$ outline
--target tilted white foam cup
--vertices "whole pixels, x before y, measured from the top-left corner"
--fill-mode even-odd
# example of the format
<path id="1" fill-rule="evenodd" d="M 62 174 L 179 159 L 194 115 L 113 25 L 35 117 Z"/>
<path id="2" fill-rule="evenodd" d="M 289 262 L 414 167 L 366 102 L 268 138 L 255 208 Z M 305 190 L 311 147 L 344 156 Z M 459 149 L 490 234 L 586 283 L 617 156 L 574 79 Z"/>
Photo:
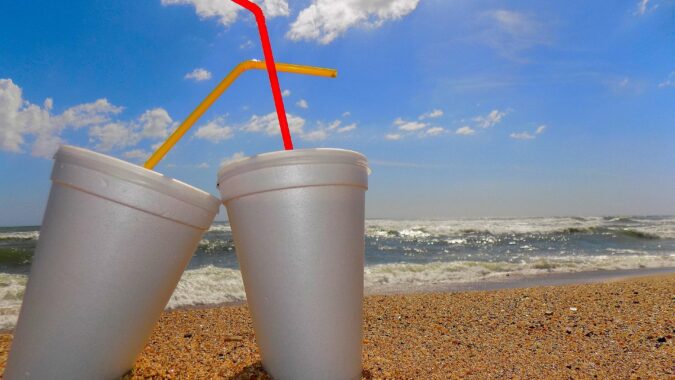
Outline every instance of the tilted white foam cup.
<path id="1" fill-rule="evenodd" d="M 220 170 L 218 186 L 229 217 L 254 328 L 264 367 L 276 380 L 293 379 L 355 379 L 361 376 L 363 276 L 364 266 L 364 210 L 368 173 L 366 157 L 356 152 L 336 149 L 303 149 L 262 154 L 227 165 Z"/>
<path id="2" fill-rule="evenodd" d="M 212 222 L 219 209 L 220 201 L 207 193 L 153 171 L 107 156 L 79 148 L 62 146 L 56 154 L 52 175 L 52 185 L 28 282 L 5 373 L 5 379 L 117 379 L 131 368 L 136 357 L 143 348 L 201 238 Z"/>

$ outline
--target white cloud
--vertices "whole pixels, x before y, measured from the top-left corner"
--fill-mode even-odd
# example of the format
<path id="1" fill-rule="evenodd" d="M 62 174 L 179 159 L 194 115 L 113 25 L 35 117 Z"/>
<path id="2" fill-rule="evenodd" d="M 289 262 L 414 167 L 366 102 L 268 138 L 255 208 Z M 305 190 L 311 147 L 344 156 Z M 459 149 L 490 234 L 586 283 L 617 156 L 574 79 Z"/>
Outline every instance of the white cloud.
<path id="1" fill-rule="evenodd" d="M 142 149 L 135 149 L 123 153 L 122 156 L 123 157 L 127 159 L 131 159 L 135 160 L 144 161 L 149 157 L 151 153 Z"/>
<path id="2" fill-rule="evenodd" d="M 425 135 L 430 136 L 437 136 L 444 133 L 445 131 L 445 129 L 441 127 L 434 127 L 430 128 L 425 131 Z"/>
<path id="3" fill-rule="evenodd" d="M 282 96 L 285 97 L 287 97 L 291 95 L 291 91 L 288 89 L 284 89 L 282 92 Z"/>
<path id="4" fill-rule="evenodd" d="M 168 137 L 170 128 L 175 124 L 166 110 L 162 108 L 155 108 L 146 111 L 139 117 L 140 127 L 143 137 L 148 138 L 163 139 Z"/>
<path id="5" fill-rule="evenodd" d="M 485 116 L 478 116 L 472 119 L 476 122 L 476 126 L 482 128 L 490 128 L 499 123 L 500 123 L 503 118 L 506 114 L 506 111 L 493 110 Z"/>
<path id="6" fill-rule="evenodd" d="M 137 144 L 141 138 L 140 134 L 135 133 L 126 123 L 120 122 L 114 122 L 99 126 L 94 126 L 89 129 L 88 133 L 90 138 L 90 142 L 96 142 L 96 149 L 103 151 L 109 151 L 115 149 L 128 147 Z"/>
<path id="7" fill-rule="evenodd" d="M 541 125 L 536 129 L 535 134 L 542 134 L 547 128 L 547 126 L 545 125 Z"/>
<path id="8" fill-rule="evenodd" d="M 82 127 L 106 123 L 110 121 L 112 115 L 120 114 L 123 110 L 123 107 L 114 106 L 105 99 L 99 99 L 94 102 L 78 105 L 65 110 L 62 114 L 58 116 L 58 122 L 63 125 L 67 125 L 76 129 Z M 50 100 L 50 109 L 52 104 L 51 99 Z"/>
<path id="9" fill-rule="evenodd" d="M 389 20 L 397 20 L 410 13 L 417 7 L 419 0 L 377 0 L 373 1 L 351 0 L 313 0 L 311 5 L 301 11 L 285 36 L 292 40 L 313 40 L 326 45 L 353 27 L 364 27 L 377 28 Z"/>
<path id="10" fill-rule="evenodd" d="M 192 71 L 193 72 L 187 73 L 184 77 L 184 79 L 190 79 L 196 81 L 203 81 L 211 79 L 212 76 L 211 72 L 208 71 L 202 68 L 197 68 Z"/>
<path id="11" fill-rule="evenodd" d="M 394 133 L 389 134 L 385 135 L 385 139 L 388 140 L 395 141 L 397 140 L 401 140 L 403 136 L 400 134 Z"/>
<path id="12" fill-rule="evenodd" d="M 328 132 L 325 130 L 321 129 L 317 129 L 300 135 L 300 136 L 303 140 L 314 141 L 318 141 L 325 140 L 328 136 Z"/>
<path id="13" fill-rule="evenodd" d="M 241 127 L 242 130 L 248 132 L 263 132 L 270 136 L 279 135 L 280 133 L 280 128 L 276 112 L 272 112 L 268 114 L 260 116 L 256 115 L 253 115 L 248 122 Z M 303 131 L 305 120 L 298 116 L 287 114 L 287 119 L 290 131 L 293 135 L 301 136 L 304 131 Z"/>
<path id="14" fill-rule="evenodd" d="M 231 156 L 225 158 L 221 161 L 220 165 L 221 167 L 235 162 L 240 161 L 248 157 L 244 153 L 240 151 L 240 152 L 235 153 Z"/>
<path id="15" fill-rule="evenodd" d="M 223 26 L 227 26 L 236 21 L 238 12 L 243 11 L 248 12 L 236 4 L 228 0 L 161 0 L 161 4 L 165 6 L 174 5 L 190 5 L 194 6 L 196 14 L 202 19 L 216 18 Z M 261 7 L 267 19 L 278 16 L 286 16 L 290 13 L 287 0 L 263 0 Z"/>
<path id="16" fill-rule="evenodd" d="M 0 79 L 0 149 L 11 152 L 21 152 L 24 141 L 24 134 L 26 131 L 26 124 L 20 120 L 21 112 L 25 112 L 25 108 L 22 109 L 23 102 L 21 89 L 10 80 L 6 79 Z"/>
<path id="17" fill-rule="evenodd" d="M 530 140 L 535 138 L 535 136 L 531 134 L 526 131 L 522 131 L 524 132 L 515 133 L 511 133 L 510 136 L 511 138 L 519 140 Z"/>
<path id="18" fill-rule="evenodd" d="M 475 130 L 468 126 L 464 126 L 459 128 L 454 132 L 457 134 L 466 136 L 475 134 Z"/>
<path id="19" fill-rule="evenodd" d="M 305 130 L 306 121 L 301 117 L 287 113 L 287 119 L 292 137 L 310 141 L 319 141 L 328 138 L 332 133 L 336 132 L 340 133 L 340 129 L 341 121 L 336 120 L 327 125 L 321 122 L 317 122 L 317 127 L 311 130 Z M 280 134 L 279 122 L 276 112 L 272 112 L 266 115 L 254 115 L 245 123 L 238 128 L 242 131 L 256 133 L 263 133 L 269 136 L 275 136 Z M 346 131 L 354 129 L 355 124 L 353 128 L 349 127 Z"/>
<path id="20" fill-rule="evenodd" d="M 357 128 L 357 124 L 355 122 L 344 127 L 338 128 L 337 131 L 339 133 L 345 133 L 356 129 Z"/>
<path id="21" fill-rule="evenodd" d="M 96 149 L 107 152 L 116 149 L 126 148 L 137 144 L 144 139 L 156 140 L 166 138 L 169 134 L 170 130 L 175 124 L 165 109 L 161 108 L 156 108 L 146 111 L 134 121 L 122 121 L 118 120 L 92 126 L 88 129 L 88 133 L 90 142 L 96 143 Z"/>
<path id="22" fill-rule="evenodd" d="M 67 128 L 76 130 L 84 127 L 91 128 L 96 127 L 103 128 L 102 124 L 111 123 L 113 116 L 122 112 L 123 108 L 113 105 L 105 99 L 99 99 L 94 102 L 82 104 L 66 109 L 63 113 L 56 115 L 52 114 L 53 100 L 49 98 L 40 106 L 23 99 L 22 89 L 10 79 L 0 79 L 0 150 L 18 153 L 23 152 L 26 145 L 30 144 L 32 155 L 42 157 L 50 158 L 62 142 L 60 135 Z M 114 129 L 110 128 L 94 132 L 102 136 Z M 106 143 L 104 147 L 110 145 Z"/>
<path id="23" fill-rule="evenodd" d="M 667 79 L 663 82 L 659 83 L 658 87 L 661 88 L 671 87 L 675 87 L 675 71 L 674 71 L 670 73 Z"/>
<path id="24" fill-rule="evenodd" d="M 309 107 L 308 102 L 304 99 L 300 99 L 296 104 L 297 106 L 301 108 L 306 109 Z"/>
<path id="25" fill-rule="evenodd" d="M 347 111 L 345 111 L 344 113 L 343 111 L 342 117 L 346 117 L 344 118 L 351 116 L 351 112 Z"/>
<path id="26" fill-rule="evenodd" d="M 419 130 L 425 128 L 429 124 L 425 123 L 416 121 L 406 121 L 401 118 L 397 118 L 393 123 L 394 125 L 398 126 L 398 129 L 402 131 L 410 132 Z"/>
<path id="27" fill-rule="evenodd" d="M 207 162 L 203 162 L 198 164 L 194 167 L 201 169 L 209 168 L 210 166 Z"/>
<path id="28" fill-rule="evenodd" d="M 420 115 L 419 118 L 421 120 L 431 118 L 437 118 L 443 115 L 445 113 L 441 110 L 439 109 L 435 109 L 427 113 Z"/>
<path id="29" fill-rule="evenodd" d="M 231 138 L 234 134 L 234 128 L 224 125 L 224 117 L 220 117 L 211 121 L 205 125 L 200 127 L 195 133 L 195 137 L 204 139 L 209 140 L 213 142 L 217 142 Z"/>

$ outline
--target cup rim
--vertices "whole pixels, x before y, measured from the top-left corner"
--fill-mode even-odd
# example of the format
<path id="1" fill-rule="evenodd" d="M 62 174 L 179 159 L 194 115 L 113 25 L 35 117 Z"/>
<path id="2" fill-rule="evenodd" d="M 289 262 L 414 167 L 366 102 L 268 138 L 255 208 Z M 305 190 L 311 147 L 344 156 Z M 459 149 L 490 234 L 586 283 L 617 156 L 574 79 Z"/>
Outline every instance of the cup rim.
<path id="1" fill-rule="evenodd" d="M 83 148 L 70 145 L 61 145 L 54 156 L 54 161 L 83 167 L 89 169 L 163 193 L 209 211 L 217 210 L 220 205 L 220 200 L 207 192 L 188 184 L 157 172 L 114 157 L 99 153 Z"/>
<path id="2" fill-rule="evenodd" d="M 219 168 L 217 182 L 221 183 L 232 177 L 243 173 L 265 168 L 292 165 L 323 164 L 350 164 L 362 167 L 369 170 L 366 156 L 360 153 L 355 151 L 337 148 L 309 148 L 305 149 L 298 149 L 269 152 L 247 157 L 225 164 Z"/>

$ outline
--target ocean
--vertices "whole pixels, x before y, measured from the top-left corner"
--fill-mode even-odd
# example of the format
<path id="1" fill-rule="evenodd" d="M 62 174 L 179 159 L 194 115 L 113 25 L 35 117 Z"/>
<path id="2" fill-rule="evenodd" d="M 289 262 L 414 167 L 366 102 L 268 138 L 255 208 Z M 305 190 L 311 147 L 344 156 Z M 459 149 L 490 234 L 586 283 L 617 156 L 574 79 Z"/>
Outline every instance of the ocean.
<path id="1" fill-rule="evenodd" d="M 501 281 L 535 275 L 605 270 L 675 267 L 675 216 L 618 217 L 489 218 L 433 220 L 366 219 L 365 272 L 366 292 L 375 293 L 388 289 L 407 290 L 432 285 L 489 281 Z M 168 308 L 242 301 L 245 297 L 229 223 L 214 223 L 203 238 L 169 303 Z M 0 329 L 11 329 L 16 322 L 34 251 L 39 235 L 39 226 L 27 227 L 0 227 Z"/>

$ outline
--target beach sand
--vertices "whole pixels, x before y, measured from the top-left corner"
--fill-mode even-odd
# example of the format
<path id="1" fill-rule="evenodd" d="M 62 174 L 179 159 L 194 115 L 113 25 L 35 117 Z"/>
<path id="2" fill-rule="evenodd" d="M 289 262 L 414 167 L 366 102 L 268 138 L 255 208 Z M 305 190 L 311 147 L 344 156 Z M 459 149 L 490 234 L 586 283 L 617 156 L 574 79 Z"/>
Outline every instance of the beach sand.
<path id="1" fill-rule="evenodd" d="M 411 379 L 486 378 L 675 378 L 675 275 L 664 275 L 602 283 L 469 292 L 371 296 L 365 299 L 363 378 Z M 127 378 L 188 378 L 192 379 L 223 378 L 252 379 L 269 378 L 262 369 L 248 310 L 244 305 L 170 311 L 164 313 L 150 341 Z M 3 367 L 11 340 L 11 334 L 0 335 L 0 363 Z"/>

